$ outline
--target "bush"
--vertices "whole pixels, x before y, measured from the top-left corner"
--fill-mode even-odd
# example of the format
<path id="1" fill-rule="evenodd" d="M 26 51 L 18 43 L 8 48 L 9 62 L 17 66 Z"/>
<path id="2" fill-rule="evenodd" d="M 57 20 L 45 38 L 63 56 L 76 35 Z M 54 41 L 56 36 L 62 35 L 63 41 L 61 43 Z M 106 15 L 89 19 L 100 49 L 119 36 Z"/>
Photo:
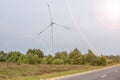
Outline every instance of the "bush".
<path id="1" fill-rule="evenodd" d="M 73 50 L 69 55 L 69 60 L 70 64 L 82 64 L 82 56 L 80 51 L 76 48 L 76 49 Z"/>
<path id="2" fill-rule="evenodd" d="M 17 62 L 19 58 L 22 54 L 22 53 L 14 51 L 15 52 L 9 52 L 5 57 L 5 61 L 8 62 Z"/>
<path id="3" fill-rule="evenodd" d="M 35 64 L 40 63 L 40 57 L 39 59 L 38 55 L 34 55 L 31 53 L 30 53 L 26 55 L 28 59 L 28 63 L 31 64 Z"/>
<path id="4" fill-rule="evenodd" d="M 64 64 L 64 60 L 60 59 L 54 59 L 53 62 L 53 64 Z"/>
<path id="5" fill-rule="evenodd" d="M 0 51 L 0 62 L 3 62 L 4 61 L 4 57 L 5 55 L 4 51 Z"/>
<path id="6" fill-rule="evenodd" d="M 41 64 L 48 64 L 47 59 L 47 57 L 45 57 L 41 59 Z"/>
<path id="7" fill-rule="evenodd" d="M 17 62 L 20 64 L 22 63 L 27 64 L 29 63 L 29 59 L 24 55 L 21 55 L 18 60 Z"/>

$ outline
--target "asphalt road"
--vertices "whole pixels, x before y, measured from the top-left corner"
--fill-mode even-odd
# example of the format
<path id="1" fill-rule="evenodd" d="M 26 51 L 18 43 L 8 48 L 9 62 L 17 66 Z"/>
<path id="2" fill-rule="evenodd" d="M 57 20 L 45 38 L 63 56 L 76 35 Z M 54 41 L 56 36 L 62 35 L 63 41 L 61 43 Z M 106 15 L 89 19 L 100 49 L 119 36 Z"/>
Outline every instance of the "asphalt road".
<path id="1" fill-rule="evenodd" d="M 67 77 L 60 79 L 56 79 L 59 80 L 120 80 L 120 66 L 115 66 L 117 67 L 114 67 L 102 70 L 98 71 L 91 72 L 83 74 L 73 76 Z"/>

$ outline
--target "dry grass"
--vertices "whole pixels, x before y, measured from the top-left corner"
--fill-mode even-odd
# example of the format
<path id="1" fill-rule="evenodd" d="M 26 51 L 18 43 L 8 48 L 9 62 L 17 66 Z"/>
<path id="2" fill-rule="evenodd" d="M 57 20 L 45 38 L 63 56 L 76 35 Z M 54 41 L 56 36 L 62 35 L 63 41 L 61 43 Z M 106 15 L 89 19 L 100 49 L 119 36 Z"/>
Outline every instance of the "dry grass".
<path id="1" fill-rule="evenodd" d="M 22 80 L 25 76 L 26 79 L 23 80 L 26 80 L 30 80 L 29 78 L 31 77 L 35 77 L 32 79 L 32 78 L 30 79 L 33 80 L 38 80 L 36 79 L 35 78 L 41 78 L 52 77 L 61 75 L 60 71 L 61 72 L 65 72 L 63 73 L 62 74 L 66 73 L 65 74 L 65 75 L 68 74 L 76 73 L 76 71 L 79 72 L 87 71 L 89 70 L 93 70 L 98 68 L 100 67 L 92 66 L 74 65 L 48 65 L 34 64 L 36 65 L 23 64 L 19 65 L 14 63 L 0 63 L 0 80 L 9 80 L 7 79 L 11 80 L 15 80 L 18 76 L 19 77 L 21 78 L 22 76 Z M 57 73 L 59 74 L 56 74 Z M 52 75 L 49 75 L 50 74 Z"/>

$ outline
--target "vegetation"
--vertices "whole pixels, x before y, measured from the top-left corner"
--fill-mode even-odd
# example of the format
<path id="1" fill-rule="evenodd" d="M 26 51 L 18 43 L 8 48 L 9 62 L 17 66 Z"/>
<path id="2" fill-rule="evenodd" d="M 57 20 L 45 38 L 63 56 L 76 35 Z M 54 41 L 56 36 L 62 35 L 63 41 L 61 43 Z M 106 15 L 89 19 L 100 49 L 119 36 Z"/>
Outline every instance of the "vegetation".
<path id="1" fill-rule="evenodd" d="M 19 65 L 15 63 L 11 63 L 11 62 L 9 63 L 0 63 L 0 80 L 39 80 L 43 78 L 49 78 L 59 76 L 64 76 L 70 74 L 83 72 L 92 70 L 97 69 L 102 67 L 100 65 L 99 67 L 93 66 L 77 65 L 55 65 L 51 64 L 53 65 L 49 64 L 45 65 L 41 64 L 23 64 Z"/>
<path id="2" fill-rule="evenodd" d="M 64 65 L 62 64 L 67 65 L 65 64 L 74 65 L 85 65 L 100 66 L 104 66 L 108 64 L 111 64 L 116 62 L 120 62 L 120 56 L 116 55 L 118 56 L 112 56 L 114 55 L 109 56 L 105 56 L 101 55 L 102 56 L 97 56 L 90 50 L 88 50 L 87 54 L 81 54 L 81 53 L 76 47 L 74 50 L 69 53 L 65 52 L 67 51 L 59 52 L 58 52 L 53 55 L 46 55 L 39 49 L 27 49 L 29 50 L 25 53 L 27 54 L 22 54 L 21 52 L 13 51 L 6 53 L 4 51 L 0 51 L 0 62 L 13 62 L 19 64 L 55 64 Z"/>
<path id="3" fill-rule="evenodd" d="M 57 52 L 53 55 L 46 55 L 39 49 L 28 49 L 28 51 L 24 54 L 20 52 L 16 51 L 13 51 L 6 53 L 4 51 L 0 51 L 0 80 L 38 80 L 41 78 L 53 77 L 57 76 L 61 76 L 74 73 L 82 72 L 96 69 L 101 68 L 101 66 L 111 65 L 112 64 L 119 63 L 120 61 L 120 56 L 112 56 L 114 55 L 109 56 L 105 56 L 101 55 L 102 56 L 96 56 L 90 49 L 86 54 L 82 54 L 76 47 L 74 50 L 69 53 L 65 51 L 59 52 Z M 19 76 L 19 79 L 18 78 Z"/>

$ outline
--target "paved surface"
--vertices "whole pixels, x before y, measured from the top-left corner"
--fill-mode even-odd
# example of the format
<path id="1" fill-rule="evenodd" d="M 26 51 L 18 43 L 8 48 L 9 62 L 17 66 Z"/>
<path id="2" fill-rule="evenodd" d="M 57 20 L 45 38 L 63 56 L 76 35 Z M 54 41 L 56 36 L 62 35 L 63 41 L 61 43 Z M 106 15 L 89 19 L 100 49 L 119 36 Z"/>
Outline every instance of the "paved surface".
<path id="1" fill-rule="evenodd" d="M 60 79 L 55 79 L 58 80 L 120 80 L 120 66 L 116 66 L 116 67 L 106 69 L 98 71 L 88 73 L 84 74 L 82 74 L 74 76 L 67 77 Z"/>

